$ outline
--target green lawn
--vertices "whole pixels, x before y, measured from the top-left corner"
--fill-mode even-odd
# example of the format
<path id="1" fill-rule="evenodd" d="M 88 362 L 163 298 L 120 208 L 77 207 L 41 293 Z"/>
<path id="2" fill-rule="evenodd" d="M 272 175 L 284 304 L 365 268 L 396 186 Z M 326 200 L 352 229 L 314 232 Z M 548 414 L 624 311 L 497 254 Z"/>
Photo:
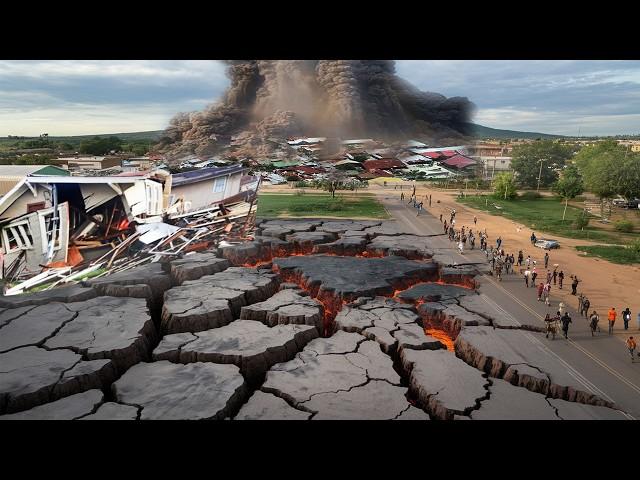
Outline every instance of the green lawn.
<path id="1" fill-rule="evenodd" d="M 329 217 L 352 218 L 360 217 L 380 219 L 390 218 L 382 205 L 371 195 L 360 195 L 356 196 L 338 195 L 334 199 L 330 195 L 314 194 L 306 194 L 302 195 L 292 194 L 271 194 L 265 193 L 259 195 L 257 217 L 272 217 L 283 216 L 304 217 L 325 216 Z"/>
<path id="2" fill-rule="evenodd" d="M 613 263 L 622 264 L 640 264 L 640 253 L 635 251 L 631 248 L 619 246 L 610 246 L 599 245 L 595 246 L 576 246 L 576 249 L 580 251 L 587 252 L 587 256 L 593 256 L 605 259 Z"/>
<path id="3" fill-rule="evenodd" d="M 588 227 L 583 230 L 576 229 L 572 225 L 572 221 L 582 213 L 580 209 L 568 206 L 565 221 L 562 221 L 564 203 L 554 198 L 503 200 L 497 200 L 490 196 L 468 196 L 457 201 L 469 206 L 489 213 L 493 215 L 503 216 L 522 223 L 533 230 L 539 238 L 543 234 L 553 234 L 569 238 L 602 241 L 608 243 L 621 244 L 629 242 L 638 237 L 638 234 L 622 234 L 615 232 L 604 231 L 595 227 L 597 220 L 592 217 Z M 502 208 L 497 210 L 494 205 Z"/>

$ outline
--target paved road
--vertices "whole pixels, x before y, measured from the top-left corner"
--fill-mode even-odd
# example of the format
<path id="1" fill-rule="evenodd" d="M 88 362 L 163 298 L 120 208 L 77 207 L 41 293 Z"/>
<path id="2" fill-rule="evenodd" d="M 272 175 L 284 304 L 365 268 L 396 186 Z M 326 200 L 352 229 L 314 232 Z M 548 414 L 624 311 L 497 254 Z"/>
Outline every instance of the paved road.
<path id="1" fill-rule="evenodd" d="M 621 319 L 616 320 L 616 327 L 621 331 L 612 337 L 607 334 L 606 312 L 599 312 L 601 317 L 600 324 L 603 332 L 592 338 L 587 320 L 577 314 L 578 301 L 576 296 L 575 302 L 566 306 L 574 322 L 570 326 L 568 341 L 557 335 L 555 340 L 547 339 L 540 333 L 527 333 L 527 337 L 547 355 L 555 356 L 566 367 L 568 372 L 587 390 L 613 402 L 633 418 L 640 419 L 640 358 L 632 364 L 625 346 Z M 522 276 L 515 275 L 503 275 L 503 282 L 497 282 L 492 276 L 485 276 L 479 291 L 489 296 L 489 301 L 505 313 L 521 323 L 544 326 L 543 319 L 548 310 L 552 314 L 556 311 L 560 299 L 551 296 L 551 308 L 537 301 L 536 288 L 526 288 Z M 399 200 L 398 195 L 390 195 L 384 192 L 376 192 L 391 216 L 416 234 L 426 234 L 443 233 L 442 224 L 426 210 L 418 217 L 416 209 Z M 464 256 L 454 253 L 455 258 L 461 263 L 487 260 L 479 250 L 465 252 Z M 454 243 L 444 237 L 434 237 L 434 247 L 455 249 Z M 634 322 L 629 334 L 640 337 Z"/>

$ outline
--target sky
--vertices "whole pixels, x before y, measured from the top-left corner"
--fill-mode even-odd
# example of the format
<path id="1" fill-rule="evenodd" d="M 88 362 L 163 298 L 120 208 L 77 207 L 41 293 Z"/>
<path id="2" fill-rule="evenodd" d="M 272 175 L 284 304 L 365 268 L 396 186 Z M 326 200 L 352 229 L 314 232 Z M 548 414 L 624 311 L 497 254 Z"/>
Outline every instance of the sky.
<path id="1" fill-rule="evenodd" d="M 175 113 L 200 110 L 220 97 L 228 84 L 224 66 L 219 61 L 160 61 L 50 60 L 0 61 L 0 135 L 36 136 L 44 132 L 53 136 L 162 130 Z M 404 60 L 396 62 L 396 73 L 422 90 L 437 92 L 447 96 L 467 96 L 477 107 L 473 121 L 487 127 L 568 135 L 597 135 L 640 134 L 640 61 L 585 61 Z"/>

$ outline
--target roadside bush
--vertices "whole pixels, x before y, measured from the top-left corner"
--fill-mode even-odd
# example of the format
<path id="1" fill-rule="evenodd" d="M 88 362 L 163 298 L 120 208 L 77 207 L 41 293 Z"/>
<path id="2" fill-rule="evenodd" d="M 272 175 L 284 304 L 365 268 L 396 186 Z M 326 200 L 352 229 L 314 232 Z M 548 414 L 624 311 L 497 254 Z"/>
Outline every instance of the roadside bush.
<path id="1" fill-rule="evenodd" d="M 615 221 L 614 227 L 617 231 L 626 233 L 630 233 L 634 231 L 634 226 L 632 222 L 628 220 L 620 220 L 616 222 Z"/>
<path id="2" fill-rule="evenodd" d="M 629 248 L 634 251 L 637 255 L 640 255 L 640 239 L 635 239 L 629 246 Z"/>
<path id="3" fill-rule="evenodd" d="M 301 189 L 298 189 L 297 191 L 296 189 L 295 196 L 301 196 L 305 195 L 305 191 Z"/>
<path id="4" fill-rule="evenodd" d="M 295 182 L 294 185 L 295 188 L 303 188 L 307 186 L 307 182 L 303 180 L 301 181 Z"/>
<path id="5" fill-rule="evenodd" d="M 590 219 L 588 215 L 582 214 L 575 218 L 573 222 L 573 226 L 577 229 L 581 230 L 585 228 L 589 225 L 589 221 Z"/>
<path id="6" fill-rule="evenodd" d="M 526 191 L 519 195 L 520 198 L 526 200 L 533 200 L 541 198 L 541 194 L 539 192 L 535 191 Z"/>

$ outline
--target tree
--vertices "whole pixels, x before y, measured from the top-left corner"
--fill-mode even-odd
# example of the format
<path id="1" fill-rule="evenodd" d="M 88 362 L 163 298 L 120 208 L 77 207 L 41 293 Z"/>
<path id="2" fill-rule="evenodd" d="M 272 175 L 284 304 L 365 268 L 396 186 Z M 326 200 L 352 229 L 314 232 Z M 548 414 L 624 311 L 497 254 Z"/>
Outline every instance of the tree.
<path id="1" fill-rule="evenodd" d="M 120 138 L 112 136 L 107 138 L 96 137 L 93 137 L 93 139 L 84 141 L 80 143 L 79 152 L 94 155 L 103 155 L 107 154 L 113 150 L 119 151 L 122 147 L 122 141 Z"/>
<path id="2" fill-rule="evenodd" d="M 621 195 L 628 199 L 640 196 L 640 154 L 630 151 L 624 146 L 619 144 L 614 140 L 607 140 L 592 146 L 585 147 L 575 156 L 575 161 L 584 179 L 585 187 L 600 198 L 601 204 L 601 214 L 604 214 L 604 200 L 612 198 L 616 195 Z"/>
<path id="3" fill-rule="evenodd" d="M 562 219 L 564 222 L 568 204 L 568 200 L 574 198 L 582 193 L 584 189 L 582 178 L 575 165 L 569 165 L 564 170 L 561 177 L 553 186 L 553 191 L 565 199 L 565 206 Z"/>
<path id="4" fill-rule="evenodd" d="M 548 186 L 553 184 L 558 178 L 558 172 L 565 164 L 572 154 L 571 148 L 556 142 L 549 140 L 544 140 L 526 144 L 518 145 L 513 148 L 511 165 L 514 171 L 517 175 L 518 183 L 524 186 L 534 188 L 538 186 L 538 180 L 540 177 L 540 186 Z"/>
<path id="5" fill-rule="evenodd" d="M 497 174 L 494 180 L 494 198 L 507 199 L 511 200 L 517 197 L 517 191 L 514 176 L 512 173 L 505 173 Z"/>
<path id="6" fill-rule="evenodd" d="M 326 178 L 321 181 L 320 186 L 323 190 L 331 192 L 332 198 L 335 198 L 335 192 L 347 182 L 348 178 L 343 172 L 336 171 L 329 174 Z"/>

